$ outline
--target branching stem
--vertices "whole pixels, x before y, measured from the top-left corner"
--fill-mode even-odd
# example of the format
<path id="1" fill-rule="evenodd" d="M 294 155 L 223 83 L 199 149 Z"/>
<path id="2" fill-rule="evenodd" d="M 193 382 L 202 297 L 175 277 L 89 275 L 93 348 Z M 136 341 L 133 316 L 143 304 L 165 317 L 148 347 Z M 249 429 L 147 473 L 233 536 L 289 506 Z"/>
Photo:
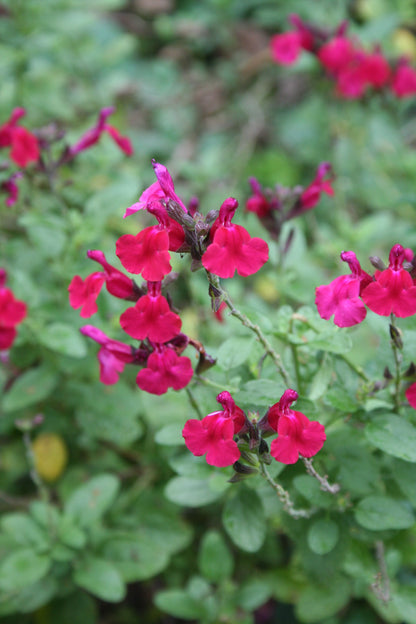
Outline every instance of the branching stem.
<path id="1" fill-rule="evenodd" d="M 290 497 L 289 493 L 279 484 L 274 481 L 267 469 L 265 465 L 262 462 L 260 465 L 261 470 L 260 473 L 263 478 L 268 482 L 275 491 L 280 501 L 282 502 L 284 510 L 291 516 L 296 519 L 301 518 L 307 518 L 311 516 L 316 512 L 316 508 L 310 508 L 309 510 L 303 509 L 296 509 L 293 502 Z"/>
<path id="2" fill-rule="evenodd" d="M 321 476 L 316 470 L 313 465 L 312 459 L 307 458 L 300 456 L 306 468 L 307 473 L 318 480 L 320 484 L 320 489 L 328 492 L 334 495 L 340 491 L 340 487 L 339 484 L 335 483 L 331 485 L 328 481 L 327 476 Z"/>
<path id="3" fill-rule="evenodd" d="M 222 288 L 219 278 L 208 271 L 206 271 L 209 282 L 229 308 L 232 315 L 240 320 L 242 324 L 256 334 L 257 338 L 273 361 L 279 373 L 288 387 L 291 386 L 289 376 L 283 365 L 280 357 L 273 348 L 259 326 L 255 324 L 244 314 L 235 307 L 227 291 Z"/>

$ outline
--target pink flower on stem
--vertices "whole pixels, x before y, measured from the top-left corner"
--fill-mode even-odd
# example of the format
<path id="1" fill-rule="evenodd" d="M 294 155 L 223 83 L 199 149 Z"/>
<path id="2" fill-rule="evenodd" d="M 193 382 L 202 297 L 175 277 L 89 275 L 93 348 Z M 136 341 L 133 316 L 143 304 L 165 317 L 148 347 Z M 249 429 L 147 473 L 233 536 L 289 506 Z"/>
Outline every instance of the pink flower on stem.
<path id="1" fill-rule="evenodd" d="M 319 50 L 317 55 L 322 65 L 326 68 L 328 72 L 336 76 L 337 75 L 348 66 L 353 59 L 355 54 L 354 46 L 351 40 L 343 36 L 337 36 L 324 44 Z"/>
<path id="2" fill-rule="evenodd" d="M 416 94 L 416 70 L 408 64 L 407 60 L 401 59 L 393 75 L 391 88 L 396 97 L 401 98 L 407 97 Z"/>
<path id="3" fill-rule="evenodd" d="M 272 38 L 270 42 L 272 58 L 275 62 L 284 65 L 290 65 L 296 62 L 302 50 L 302 39 L 300 33 L 297 31 L 289 31 L 284 33 L 275 35 Z"/>
<path id="4" fill-rule="evenodd" d="M 146 209 L 152 203 L 161 203 L 162 201 L 166 202 L 170 199 L 178 203 L 186 213 L 187 209 L 184 204 L 175 191 L 173 180 L 167 168 L 153 159 L 152 164 L 157 180 L 144 191 L 137 202 L 127 208 L 125 213 L 124 218 L 142 209 Z"/>
<path id="5" fill-rule="evenodd" d="M 133 149 L 130 140 L 126 137 L 122 137 L 118 131 L 113 127 L 106 123 L 107 118 L 115 111 L 114 107 L 108 107 L 101 109 L 98 120 L 95 126 L 85 132 L 75 145 L 68 147 L 68 159 L 71 159 L 81 152 L 89 148 L 98 142 L 104 132 L 108 132 L 113 139 L 124 153 L 129 156 L 133 154 Z"/>
<path id="6" fill-rule="evenodd" d="M 153 342 L 163 343 L 169 341 L 180 333 L 182 323 L 180 317 L 170 310 L 169 304 L 165 297 L 161 294 L 161 281 L 157 282 L 147 282 L 148 294 L 140 297 L 135 306 L 129 308 L 121 315 L 120 320 L 121 327 L 132 337 L 139 340 L 143 340 L 146 338 Z"/>
<path id="7" fill-rule="evenodd" d="M 238 202 L 232 198 L 228 198 L 221 206 L 216 224 L 216 227 L 212 242 L 202 256 L 202 263 L 205 269 L 223 278 L 233 277 L 235 272 L 244 277 L 257 272 L 265 263 L 268 259 L 268 244 L 260 238 L 252 238 L 244 227 L 230 223 L 238 206 Z"/>
<path id="8" fill-rule="evenodd" d="M 379 89 L 385 86 L 389 82 L 391 75 L 391 67 L 379 48 L 376 48 L 373 52 L 365 55 L 363 66 L 363 72 L 366 82 L 374 88 Z"/>
<path id="9" fill-rule="evenodd" d="M 314 179 L 310 185 L 304 189 L 299 199 L 300 205 L 302 211 L 310 209 L 316 206 L 320 199 L 322 193 L 325 193 L 330 196 L 334 196 L 334 191 L 331 185 L 334 179 L 332 172 L 331 164 L 327 162 L 322 162 L 318 167 L 316 175 Z"/>
<path id="10" fill-rule="evenodd" d="M 15 204 L 18 198 L 19 189 L 15 181 L 16 180 L 22 177 L 23 174 L 20 172 L 16 172 L 10 176 L 10 178 L 5 181 L 1 184 L 1 189 L 8 193 L 8 196 L 5 201 L 5 205 L 9 207 Z"/>
<path id="11" fill-rule="evenodd" d="M 173 348 L 159 344 L 154 344 L 154 350 L 149 356 L 147 362 L 147 367 L 140 370 L 137 376 L 136 381 L 139 388 L 152 394 L 160 395 L 166 393 L 170 387 L 175 390 L 179 390 L 187 386 L 193 375 L 193 371 L 191 361 L 188 357 L 178 355 Z"/>
<path id="12" fill-rule="evenodd" d="M 201 420 L 193 419 L 187 421 L 182 432 L 187 447 L 193 455 L 198 456 L 206 455 L 206 460 L 208 464 L 219 467 L 229 466 L 239 459 L 240 451 L 233 437 L 244 427 L 246 420 L 244 412 L 237 406 L 229 393 L 225 391 L 217 395 L 217 401 L 222 405 L 223 410 L 209 414 Z"/>
<path id="13" fill-rule="evenodd" d="M 334 323 L 340 327 L 349 327 L 358 324 L 363 321 L 366 315 L 366 310 L 364 305 L 360 298 L 360 294 L 363 290 L 372 280 L 371 276 L 361 269 L 360 264 L 353 251 L 345 251 L 341 253 L 341 259 L 349 264 L 351 275 L 346 275 L 340 276 L 327 285 L 323 285 L 316 288 L 316 295 L 315 302 L 319 313 L 322 318 L 328 320 L 334 315 Z"/>
<path id="14" fill-rule="evenodd" d="M 88 318 L 98 311 L 96 300 L 100 292 L 105 279 L 103 273 L 99 272 L 95 272 L 86 277 L 84 281 L 79 275 L 74 276 L 68 288 L 70 305 L 75 309 L 81 308 L 80 315 L 83 318 Z"/>
<path id="15" fill-rule="evenodd" d="M 139 298 L 140 294 L 133 280 L 123 273 L 108 263 L 103 252 L 99 250 L 89 250 L 87 253 L 87 257 L 97 262 L 103 267 L 104 271 L 103 278 L 104 276 L 107 291 L 114 296 L 123 299 L 135 301 Z"/>
<path id="16" fill-rule="evenodd" d="M 30 162 L 34 162 L 38 160 L 40 155 L 38 141 L 35 135 L 30 132 L 25 128 L 17 125 L 18 120 L 26 114 L 25 108 L 18 108 L 14 109 L 9 120 L 0 127 L 0 147 L 11 147 L 10 157 L 19 167 L 26 167 Z"/>
<path id="17" fill-rule="evenodd" d="M 268 422 L 271 428 L 278 433 L 278 438 L 272 441 L 270 451 L 271 455 L 278 461 L 285 464 L 291 464 L 296 463 L 300 455 L 307 458 L 314 456 L 320 451 L 326 439 L 325 430 L 323 425 L 316 421 L 311 421 L 302 413 L 291 409 L 290 406 L 298 397 L 298 393 L 291 389 L 287 389 L 278 402 L 270 408 L 267 414 Z"/>
<path id="18" fill-rule="evenodd" d="M 406 390 L 405 395 L 407 400 L 412 408 L 416 409 L 416 383 L 414 383 Z"/>
<path id="19" fill-rule="evenodd" d="M 108 385 L 114 384 L 118 381 L 119 375 L 124 369 L 125 363 L 131 363 L 137 359 L 135 356 L 134 351 L 130 346 L 115 340 L 111 339 L 103 332 L 97 328 L 91 325 L 87 325 L 80 328 L 81 333 L 92 339 L 102 346 L 97 355 L 99 361 L 100 369 L 100 380 L 103 384 Z"/>
<path id="20" fill-rule="evenodd" d="M 403 263 L 408 252 L 399 244 L 395 244 L 392 248 L 389 255 L 389 267 L 382 271 L 375 271 L 375 281 L 370 283 L 362 292 L 362 299 L 367 306 L 378 315 L 385 316 L 392 314 L 402 318 L 410 316 L 416 313 L 416 288 L 408 271 L 403 268 Z"/>
<path id="21" fill-rule="evenodd" d="M 0 351 L 11 347 L 17 335 L 16 326 L 23 321 L 27 314 L 27 307 L 25 303 L 15 298 L 13 292 L 5 286 L 7 275 L 5 269 L 0 269 Z"/>
<path id="22" fill-rule="evenodd" d="M 279 207 L 279 202 L 275 199 L 268 199 L 264 193 L 261 185 L 256 178 L 250 176 L 249 181 L 253 194 L 248 199 L 246 203 L 246 211 L 255 213 L 260 219 L 268 216 L 271 212 Z"/>

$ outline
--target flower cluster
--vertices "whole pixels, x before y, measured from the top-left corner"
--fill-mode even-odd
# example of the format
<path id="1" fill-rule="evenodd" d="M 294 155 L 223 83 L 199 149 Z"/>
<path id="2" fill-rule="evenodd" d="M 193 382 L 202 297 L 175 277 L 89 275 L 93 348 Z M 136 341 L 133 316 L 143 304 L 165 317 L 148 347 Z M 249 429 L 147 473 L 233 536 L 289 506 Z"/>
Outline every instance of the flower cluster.
<path id="1" fill-rule="evenodd" d="M 280 235 L 283 224 L 292 219 L 315 207 L 320 200 L 322 193 L 333 196 L 334 192 L 332 185 L 334 177 L 330 163 L 322 162 L 318 167 L 316 174 L 312 182 L 304 188 L 300 186 L 292 188 L 286 188 L 278 185 L 273 189 L 263 189 L 257 179 L 253 177 L 248 180 L 253 193 L 246 202 L 246 210 L 255 213 L 264 227 L 268 230 L 273 238 L 278 239 Z"/>
<path id="2" fill-rule="evenodd" d="M 25 303 L 15 298 L 13 292 L 5 286 L 7 278 L 7 274 L 5 270 L 0 267 L 0 351 L 8 349 L 11 347 L 17 335 L 16 326 L 22 322 L 26 316 L 27 312 L 27 308 Z"/>
<path id="3" fill-rule="evenodd" d="M 276 35 L 271 40 L 271 51 L 273 60 L 279 64 L 290 65 L 298 59 L 303 49 L 316 56 L 330 78 L 335 81 L 337 95 L 349 99 L 361 98 L 370 89 L 379 90 L 388 88 L 397 98 L 404 98 L 416 94 L 416 71 L 405 58 L 401 58 L 390 64 L 378 46 L 367 52 L 355 38 L 346 36 L 347 24 L 342 22 L 334 32 L 328 32 L 312 24 L 302 21 L 298 15 L 291 15 L 289 19 L 295 30 Z"/>
<path id="4" fill-rule="evenodd" d="M 81 152 L 91 147 L 98 142 L 103 133 L 107 133 L 127 156 L 131 156 L 133 152 L 132 144 L 128 138 L 121 135 L 116 128 L 107 123 L 107 119 L 114 111 L 114 107 L 105 107 L 100 111 L 97 122 L 92 128 L 88 129 L 73 146 L 64 146 L 59 157 L 56 161 L 46 161 L 44 154 L 50 154 L 50 144 L 63 138 L 65 133 L 57 129 L 53 124 L 37 130 L 36 135 L 17 123 L 26 113 L 25 109 L 20 107 L 13 110 L 9 120 L 0 127 L 0 147 L 11 147 L 10 159 L 21 168 L 27 167 L 31 163 L 36 163 L 39 170 L 46 172 L 50 179 L 58 167 L 70 162 Z M 9 174 L 5 180 L 0 182 L 0 189 L 7 194 L 5 202 L 8 207 L 12 206 L 17 200 L 19 191 L 16 181 L 24 174 L 19 171 Z"/>
<path id="5" fill-rule="evenodd" d="M 170 388 L 177 390 L 184 388 L 190 381 L 193 375 L 191 360 L 181 354 L 190 343 L 199 353 L 198 372 L 215 363 L 206 353 L 202 345 L 181 332 L 181 318 L 172 308 L 171 300 L 161 292 L 172 279 L 170 252 L 189 253 L 192 259 L 192 270 L 203 267 L 208 271 L 222 278 L 232 277 L 236 272 L 244 277 L 255 272 L 268 260 L 268 245 L 261 239 L 251 237 L 244 227 L 231 223 L 239 202 L 232 198 L 226 199 L 218 211 L 212 211 L 205 217 L 197 211 L 197 202 L 192 201 L 188 208 L 176 193 L 173 181 L 166 167 L 154 161 L 153 165 L 157 181 L 144 191 L 137 202 L 125 210 L 125 217 L 144 209 L 156 218 L 157 224 L 146 227 L 136 235 L 125 234 L 116 241 L 116 254 L 127 271 L 142 277 L 144 284 L 139 287 L 134 280 L 108 263 L 102 251 L 90 250 L 87 256 L 101 265 L 102 269 L 89 275 L 84 279 L 76 274 L 68 287 L 70 304 L 75 309 L 80 308 L 81 317 L 88 318 L 97 312 L 97 298 L 104 284 L 111 295 L 135 303 L 120 315 L 120 326 L 132 338 L 141 342 L 138 348 L 130 347 L 107 337 L 103 332 L 88 324 L 80 330 L 101 345 L 98 355 L 100 366 L 100 378 L 103 383 L 111 384 L 116 382 L 126 362 L 142 366 L 135 380 L 141 389 L 154 394 L 163 394 Z"/>
<path id="6" fill-rule="evenodd" d="M 386 269 L 378 258 L 371 259 L 378 268 L 372 277 L 363 270 L 354 252 L 350 251 L 341 252 L 341 259 L 349 265 L 351 274 L 338 277 L 329 284 L 317 287 L 315 300 L 319 314 L 324 319 L 329 320 L 334 314 L 334 323 L 340 327 L 348 327 L 361 323 L 367 315 L 366 306 L 380 316 L 388 316 L 392 314 L 401 318 L 407 317 L 416 313 L 416 284 L 410 273 L 415 269 L 412 263 L 414 256 L 412 250 L 403 248 L 399 243 L 392 247 L 389 256 L 389 265 Z"/>
<path id="7" fill-rule="evenodd" d="M 229 393 L 225 391 L 220 393 L 217 398 L 223 409 L 209 414 L 201 420 L 193 419 L 187 421 L 182 432 L 187 448 L 196 456 L 206 455 L 207 463 L 214 466 L 223 467 L 238 463 L 235 467 L 237 472 L 243 472 L 239 459 L 248 459 L 247 451 L 263 456 L 269 450 L 263 437 L 277 433 L 278 437 L 271 442 L 270 455 L 280 462 L 286 464 L 295 464 L 300 456 L 309 458 L 317 454 L 322 447 L 326 438 L 324 426 L 316 421 L 311 421 L 302 413 L 291 409 L 291 404 L 297 400 L 298 392 L 288 388 L 278 402 L 269 408 L 263 418 L 258 421 L 254 419 L 250 421 L 242 409 L 237 406 Z"/>

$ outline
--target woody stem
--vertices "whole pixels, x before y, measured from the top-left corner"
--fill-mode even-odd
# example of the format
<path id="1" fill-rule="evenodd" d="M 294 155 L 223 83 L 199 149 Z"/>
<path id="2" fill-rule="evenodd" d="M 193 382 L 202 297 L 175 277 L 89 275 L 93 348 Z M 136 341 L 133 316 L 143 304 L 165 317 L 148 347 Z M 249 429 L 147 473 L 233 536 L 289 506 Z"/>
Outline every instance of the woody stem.
<path id="1" fill-rule="evenodd" d="M 285 382 L 286 386 L 290 387 L 289 375 L 284 367 L 280 357 L 273 348 L 259 326 L 255 324 L 244 314 L 235 307 L 228 293 L 221 285 L 218 277 L 206 270 L 208 280 L 214 291 L 225 302 L 233 316 L 239 319 L 243 325 L 255 333 L 259 341 L 264 348 L 266 353 L 271 357 L 279 373 Z"/>
<path id="2" fill-rule="evenodd" d="M 293 502 L 290 497 L 289 493 L 279 484 L 274 481 L 267 469 L 265 465 L 262 462 L 260 465 L 261 472 L 260 473 L 263 478 L 268 482 L 275 491 L 280 501 L 282 502 L 284 510 L 290 515 L 296 519 L 301 518 L 307 518 L 311 516 L 315 511 L 314 507 L 308 510 L 304 509 L 296 509 Z"/>

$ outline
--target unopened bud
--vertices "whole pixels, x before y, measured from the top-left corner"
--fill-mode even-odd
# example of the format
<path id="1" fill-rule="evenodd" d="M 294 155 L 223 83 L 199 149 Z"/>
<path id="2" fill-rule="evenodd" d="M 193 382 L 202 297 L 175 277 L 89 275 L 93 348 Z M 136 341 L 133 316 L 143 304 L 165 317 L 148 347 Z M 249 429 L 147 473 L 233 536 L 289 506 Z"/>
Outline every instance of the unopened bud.
<path id="1" fill-rule="evenodd" d="M 386 269 L 386 266 L 382 260 L 377 256 L 370 256 L 369 259 L 372 265 L 378 270 L 382 271 Z"/>
<path id="2" fill-rule="evenodd" d="M 390 336 L 394 344 L 398 349 L 402 349 L 403 348 L 403 344 L 402 339 L 401 337 L 402 333 L 397 327 L 391 324 L 389 325 L 390 335 Z"/>

